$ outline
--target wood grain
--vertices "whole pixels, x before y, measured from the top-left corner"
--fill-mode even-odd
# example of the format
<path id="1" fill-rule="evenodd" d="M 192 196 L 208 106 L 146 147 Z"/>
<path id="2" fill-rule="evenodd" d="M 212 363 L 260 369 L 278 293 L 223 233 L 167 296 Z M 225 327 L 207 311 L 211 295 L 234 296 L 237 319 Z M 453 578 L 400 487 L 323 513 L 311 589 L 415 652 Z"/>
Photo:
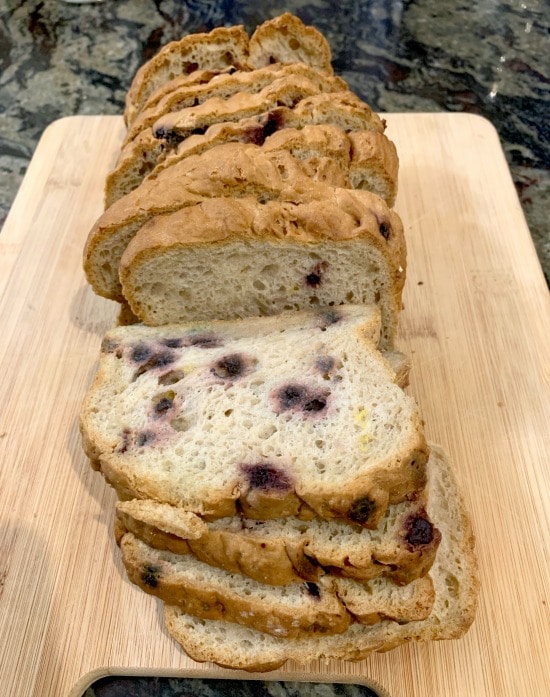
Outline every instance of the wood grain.
<path id="1" fill-rule="evenodd" d="M 405 223 L 410 254 L 400 343 L 414 358 L 410 390 L 422 405 L 428 437 L 442 444 L 454 462 L 471 511 L 477 535 L 482 591 L 477 619 L 467 636 L 459 641 L 404 647 L 356 664 L 331 661 L 301 667 L 292 663 L 268 677 L 322 681 L 376 681 L 393 697 L 434 695 L 440 697 L 542 695 L 546 690 L 550 650 L 548 551 L 550 547 L 549 504 L 550 401 L 549 374 L 550 298 L 496 133 L 488 122 L 467 114 L 387 115 L 389 137 L 395 141 L 402 162 L 397 207 Z M 249 677 L 190 661 L 163 630 L 160 603 L 127 583 L 111 533 L 114 495 L 90 467 L 81 449 L 77 420 L 80 403 L 95 370 L 101 335 L 115 321 L 116 305 L 91 294 L 81 271 L 81 254 L 87 232 L 102 209 L 102 186 L 124 132 L 120 117 L 71 117 L 52 124 L 43 136 L 0 239 L 0 692 L 13 697 L 58 697 L 79 694 L 95 678 L 109 673 Z"/>

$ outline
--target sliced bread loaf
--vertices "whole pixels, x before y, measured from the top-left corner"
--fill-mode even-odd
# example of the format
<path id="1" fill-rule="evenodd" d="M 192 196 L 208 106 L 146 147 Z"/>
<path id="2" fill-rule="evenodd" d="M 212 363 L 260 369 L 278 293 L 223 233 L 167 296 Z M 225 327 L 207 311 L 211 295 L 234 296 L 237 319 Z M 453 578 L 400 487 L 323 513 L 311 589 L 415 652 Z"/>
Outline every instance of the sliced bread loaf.
<path id="1" fill-rule="evenodd" d="M 315 305 L 336 306 L 347 302 L 379 305 L 382 316 L 381 348 L 390 348 L 395 341 L 405 275 L 406 253 L 401 220 L 379 198 L 368 192 L 336 188 L 306 180 L 302 191 L 296 186 L 275 200 L 262 201 L 250 196 L 239 198 L 211 198 L 172 213 L 153 217 L 141 227 L 126 248 L 121 258 L 119 272 L 123 294 L 140 320 L 150 325 L 218 318 L 230 319 L 273 314 L 287 310 L 302 310 Z"/>
<path id="2" fill-rule="evenodd" d="M 249 36 L 241 25 L 230 27 L 219 27 L 208 33 L 200 33 L 187 35 L 180 40 L 171 42 L 163 47 L 157 54 L 139 68 L 127 93 L 124 115 L 126 123 L 130 125 L 150 95 L 165 83 L 180 75 L 190 74 L 197 70 L 223 70 L 230 66 L 246 65 L 248 60 Z"/>
<path id="3" fill-rule="evenodd" d="M 472 527 L 460 491 L 448 462 L 440 448 L 431 445 L 431 456 L 428 471 L 430 494 L 428 510 L 442 533 L 442 540 L 430 575 L 434 584 L 436 598 L 428 619 L 401 624 L 391 621 L 383 621 L 369 627 L 355 622 L 341 635 L 305 637 L 292 640 L 277 637 L 229 622 L 204 620 L 184 613 L 179 607 L 169 606 L 164 609 L 167 630 L 195 661 L 210 661 L 226 667 L 255 671 L 273 670 L 291 659 L 300 664 L 321 659 L 361 660 L 376 651 L 387 651 L 406 642 L 453 639 L 463 636 L 474 620 L 479 588 Z"/>
<path id="4" fill-rule="evenodd" d="M 129 579 L 147 593 L 151 594 L 195 617 L 227 621 L 256 629 L 278 637 L 294 638 L 305 635 L 342 633 L 355 621 L 366 624 L 374 624 L 384 617 L 403 622 L 425 618 L 430 614 L 434 599 L 433 583 L 429 577 L 418 579 L 405 587 L 399 587 L 383 579 L 362 583 L 356 581 L 325 576 L 317 582 L 305 582 L 279 586 L 264 584 L 241 575 L 216 568 L 197 560 L 193 555 L 180 555 L 151 548 L 131 533 L 125 533 L 120 542 L 122 558 Z"/>
<path id="5" fill-rule="evenodd" d="M 210 115 L 213 124 L 205 130 L 209 137 L 211 131 L 213 138 L 219 142 L 229 133 L 239 133 L 240 137 L 230 139 L 258 144 L 262 144 L 269 135 L 284 128 L 302 128 L 306 125 L 337 125 L 346 132 L 364 130 L 382 134 L 384 129 L 384 124 L 370 108 L 349 92 L 342 91 L 333 93 L 322 93 L 302 100 L 293 108 L 278 106 L 264 113 L 259 113 L 253 117 L 240 119 L 240 121 L 218 122 Z M 152 128 L 147 127 L 122 149 L 120 155 L 114 168 L 107 178 L 105 193 L 105 202 L 107 208 L 121 196 L 133 189 L 167 157 L 175 153 L 177 143 L 156 138 Z M 236 119 L 238 114 L 237 110 L 233 110 L 232 115 Z M 226 112 L 222 109 L 218 114 L 220 118 Z"/>
<path id="6" fill-rule="evenodd" d="M 263 583 L 282 585 L 304 581 L 316 582 L 327 573 L 363 581 L 385 576 L 401 586 L 427 574 L 435 557 L 441 535 L 426 515 L 424 495 L 415 500 L 389 506 L 376 529 L 369 530 L 348 524 L 316 518 L 306 521 L 291 517 L 268 521 L 255 521 L 238 516 L 211 521 L 207 521 L 188 511 L 150 500 L 118 501 L 116 512 L 117 540 L 128 531 L 152 547 L 178 554 L 194 554 L 199 560 L 234 573 L 240 573 Z"/>
<path id="7" fill-rule="evenodd" d="M 200 104 L 162 115 L 152 126 L 153 134 L 156 138 L 162 138 L 176 143 L 195 133 L 205 132 L 208 127 L 216 123 L 238 121 L 242 119 L 260 115 L 278 107 L 295 108 L 302 100 L 320 93 L 327 95 L 326 99 L 331 99 L 333 94 L 338 94 L 342 83 L 333 84 L 335 79 L 321 76 L 315 80 L 301 75 L 288 75 L 275 80 L 256 93 L 240 91 L 225 99 L 215 95 Z M 356 100 L 358 108 L 368 108 L 352 92 L 344 91 L 343 95 L 347 101 Z M 376 121 L 377 117 L 373 115 L 370 120 L 382 131 L 382 125 Z"/>
<path id="8" fill-rule="evenodd" d="M 289 516 L 339 518 L 367 527 L 376 527 L 389 504 L 400 502 L 425 488 L 427 449 L 417 405 L 394 383 L 395 373 L 374 346 L 378 338 L 379 316 L 374 307 L 340 308 L 268 318 L 198 323 L 158 328 L 135 325 L 113 329 L 104 339 L 98 374 L 83 404 L 81 423 L 85 450 L 123 498 L 144 498 L 169 503 L 215 519 L 235 515 L 238 507 L 245 517 L 263 519 Z"/>

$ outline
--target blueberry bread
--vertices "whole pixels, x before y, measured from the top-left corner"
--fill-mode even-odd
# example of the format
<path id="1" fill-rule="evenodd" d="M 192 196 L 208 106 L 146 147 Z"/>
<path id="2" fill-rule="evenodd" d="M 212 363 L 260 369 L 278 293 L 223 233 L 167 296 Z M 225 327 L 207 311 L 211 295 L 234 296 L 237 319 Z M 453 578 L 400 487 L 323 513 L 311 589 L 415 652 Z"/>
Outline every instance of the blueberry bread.
<path id="1" fill-rule="evenodd" d="M 330 47 L 323 35 L 314 28 L 306 26 L 295 16 L 286 13 L 259 26 L 250 39 L 242 26 L 216 28 L 210 33 L 192 34 L 165 46 L 137 71 L 126 97 L 125 118 L 127 124 L 131 124 L 150 96 L 164 84 L 181 75 L 191 74 L 198 70 L 223 70 L 230 66 L 258 68 L 274 63 L 306 63 L 330 75 L 332 71 Z"/>
<path id="2" fill-rule="evenodd" d="M 336 521 L 326 521 L 316 517 L 306 521 L 291 517 L 267 521 L 252 520 L 239 516 L 208 521 L 188 511 L 163 503 L 147 500 L 118 501 L 116 511 L 116 535 L 119 540 L 128 530 L 151 547 L 181 555 L 189 553 L 205 563 L 273 585 L 318 581 L 327 574 L 363 581 L 384 577 L 401 586 L 427 574 L 434 560 L 441 536 L 427 515 L 425 497 L 420 494 L 416 499 L 389 506 L 376 529 L 372 530 Z"/>
<path id="3" fill-rule="evenodd" d="M 124 143 L 132 141 L 139 133 L 147 128 L 152 128 L 157 121 L 167 114 L 198 106 L 213 98 L 228 100 L 238 94 L 257 94 L 277 81 L 285 79 L 289 81 L 306 79 L 321 91 L 332 92 L 349 89 L 343 79 L 319 71 L 304 63 L 293 63 L 291 64 L 272 64 L 256 70 L 240 70 L 228 71 L 214 75 L 209 81 L 192 84 L 187 79 L 178 86 L 175 86 L 160 99 L 154 98 L 147 103 L 128 129 Z"/>
<path id="4" fill-rule="evenodd" d="M 397 215 L 380 199 L 363 191 L 351 191 L 347 193 L 340 187 L 335 188 L 324 182 L 314 181 L 309 175 L 314 164 L 307 160 L 298 159 L 285 149 L 268 150 L 252 144 L 229 143 L 185 159 L 147 179 L 134 191 L 120 199 L 102 214 L 89 233 L 83 256 L 84 269 L 89 283 L 97 294 L 120 301 L 124 299 L 119 273 L 121 256 L 138 231 L 153 217 L 199 204 L 206 198 L 222 196 L 237 199 L 251 195 L 259 201 L 279 200 L 296 202 L 314 199 L 329 202 L 347 201 L 347 210 L 358 210 L 351 217 L 343 215 L 342 224 L 347 220 L 350 227 L 354 220 L 362 217 L 364 223 L 369 216 L 370 226 L 385 247 L 396 250 L 395 258 L 399 278 L 403 277 L 406 264 L 402 225 Z M 294 141 L 293 149 L 308 148 L 309 142 L 307 135 Z M 345 159 L 336 160 L 331 158 L 331 172 L 336 176 L 338 167 L 345 167 Z M 313 146 L 310 151 L 316 164 L 320 163 Z M 339 216 L 333 223 L 336 229 L 341 225 Z M 398 286 L 403 283 L 398 277 Z"/>
<path id="5" fill-rule="evenodd" d="M 441 531 L 442 539 L 430 574 L 435 588 L 435 602 L 428 618 L 402 624 L 387 619 L 371 626 L 353 622 L 345 632 L 335 635 L 319 635 L 288 640 L 233 623 L 217 620 L 207 620 L 189 615 L 176 606 L 165 606 L 165 620 L 168 631 L 195 661 L 210 661 L 226 667 L 255 671 L 273 670 L 291 659 L 301 664 L 320 659 L 360 660 L 377 651 L 387 651 L 406 642 L 457 639 L 466 633 L 474 619 L 477 603 L 479 587 L 472 526 L 459 489 L 450 466 L 443 452 L 436 446 L 432 446 L 428 474 L 429 501 L 428 512 Z"/>
<path id="6" fill-rule="evenodd" d="M 122 559 L 129 579 L 143 590 L 171 605 L 175 605 L 188 614 L 205 619 L 221 620 L 246 626 L 278 637 L 295 638 L 306 635 L 341 634 L 354 622 L 373 624 L 387 618 L 400 622 L 424 619 L 429 615 L 434 601 L 433 583 L 428 575 L 400 588 L 384 578 L 363 583 L 354 580 L 325 576 L 316 582 L 295 583 L 284 586 L 268 585 L 243 576 L 213 567 L 198 560 L 192 555 L 181 555 L 153 549 L 130 533 L 126 533 L 120 541 Z"/>
<path id="7" fill-rule="evenodd" d="M 291 107 L 279 105 L 261 112 L 261 106 L 273 102 L 273 95 L 260 103 L 258 95 L 237 95 L 240 106 L 233 103 L 231 111 L 225 104 L 214 114 L 212 100 L 208 100 L 199 107 L 185 110 L 188 124 L 192 124 L 193 134 L 187 129 L 187 138 L 183 138 L 181 132 L 168 139 L 157 138 L 151 127 L 144 129 L 122 149 L 115 167 L 108 177 L 105 192 L 106 207 L 110 206 L 121 196 L 135 188 L 149 174 L 168 157 L 176 156 L 178 151 L 185 154 L 181 144 L 203 130 L 208 140 L 219 141 L 230 139 L 258 144 L 262 144 L 269 135 L 286 128 L 302 128 L 308 125 L 335 125 L 346 132 L 365 131 L 383 134 L 384 124 L 371 108 L 347 90 L 329 93 L 323 92 L 301 100 Z M 278 90 L 287 94 L 284 98 L 293 101 L 288 87 L 283 88 L 279 85 Z M 374 159 L 372 166 L 376 169 L 385 165 L 377 165 Z M 242 104 L 246 97 L 249 101 L 245 109 Z M 169 135 L 171 131 L 157 131 Z M 166 129 L 169 124 L 159 125 Z M 256 104 L 250 102 L 254 97 Z"/>
<path id="8" fill-rule="evenodd" d="M 395 382 L 395 374 L 375 346 L 379 335 L 379 312 L 373 307 L 343 307 L 282 316 L 232 321 L 204 322 L 158 328 L 135 325 L 113 329 L 103 341 L 98 374 L 83 403 L 81 422 L 84 446 L 91 459 L 123 498 L 146 498 L 185 508 L 212 519 L 233 516 L 240 510 L 246 518 L 265 519 L 290 516 L 340 519 L 375 529 L 389 505 L 403 501 L 424 489 L 428 451 L 417 406 Z"/>
<path id="9" fill-rule="evenodd" d="M 277 200 L 259 200 L 253 196 L 212 198 L 174 212 L 153 217 L 139 229 L 122 254 L 119 273 L 123 294 L 137 317 L 146 324 L 155 325 L 218 318 L 230 319 L 273 314 L 288 310 L 302 310 L 312 306 L 337 306 L 348 302 L 379 305 L 382 318 L 381 348 L 392 348 L 398 325 L 406 261 L 402 221 L 379 198 L 368 192 L 331 187 L 305 179 L 303 191 L 296 186 L 280 195 Z"/>

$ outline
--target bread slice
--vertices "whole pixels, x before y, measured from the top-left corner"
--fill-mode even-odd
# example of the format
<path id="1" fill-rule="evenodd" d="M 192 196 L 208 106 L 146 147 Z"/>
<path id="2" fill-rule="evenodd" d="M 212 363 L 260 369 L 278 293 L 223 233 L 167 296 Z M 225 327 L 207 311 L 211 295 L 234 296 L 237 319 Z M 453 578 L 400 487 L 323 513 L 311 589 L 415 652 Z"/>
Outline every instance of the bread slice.
<path id="1" fill-rule="evenodd" d="M 281 667 L 289 658 L 301 664 L 320 659 L 360 660 L 377 651 L 387 651 L 406 642 L 457 639 L 464 635 L 474 620 L 479 588 L 472 526 L 456 481 L 448 461 L 440 448 L 432 445 L 428 474 L 430 493 L 428 511 L 435 521 L 442 534 L 442 540 L 430 575 L 435 587 L 435 600 L 431 614 L 427 619 L 401 624 L 391 621 L 383 621 L 371 626 L 354 623 L 343 634 L 328 636 L 319 635 L 291 640 L 277 637 L 229 622 L 204 620 L 187 614 L 175 606 L 165 606 L 165 620 L 168 631 L 190 657 L 197 661 L 210 661 L 226 667 L 255 671 L 266 671 Z"/>
<path id="2" fill-rule="evenodd" d="M 118 501 L 116 511 L 116 535 L 119 540 L 128 530 L 151 547 L 179 554 L 194 554 L 199 560 L 234 573 L 240 573 L 263 583 L 282 585 L 306 581 L 315 582 L 327 574 L 364 581 L 380 577 L 389 578 L 395 583 L 403 585 L 427 574 L 434 560 L 441 535 L 426 515 L 424 495 L 416 499 L 389 506 L 375 531 L 335 521 L 326 521 L 316 518 L 306 521 L 291 517 L 268 521 L 249 520 L 240 516 L 208 521 L 186 510 L 149 500 Z"/>
<path id="3" fill-rule="evenodd" d="M 263 200 L 276 199 L 294 183 L 306 185 L 310 182 L 299 161 L 284 151 L 266 155 L 256 146 L 230 143 L 217 150 L 183 160 L 153 179 L 148 179 L 132 192 L 120 199 L 100 216 L 89 233 L 84 250 L 84 268 L 88 281 L 96 293 L 110 299 L 123 300 L 119 277 L 119 267 L 122 254 L 137 231 L 155 215 L 172 212 L 182 208 L 200 203 L 207 197 L 254 195 Z"/>
<path id="4" fill-rule="evenodd" d="M 204 153 L 211 148 L 227 142 L 253 143 L 261 146 L 265 153 L 284 149 L 307 165 L 306 173 L 313 179 L 343 187 L 370 191 L 381 197 L 392 208 L 397 194 L 398 170 L 399 161 L 394 143 L 384 134 L 374 131 L 363 130 L 346 133 L 340 126 L 328 124 L 306 125 L 301 128 L 284 128 L 265 138 L 267 130 L 254 119 L 246 119 L 238 122 L 218 124 L 208 129 L 204 135 L 193 135 L 184 140 L 174 152 L 170 153 L 156 165 L 150 175 L 154 177 L 161 171 L 187 157 Z M 129 190 L 136 187 L 141 180 L 126 184 Z M 127 192 L 125 187 L 119 191 Z"/>
<path id="5" fill-rule="evenodd" d="M 197 106 L 214 97 L 227 100 L 238 94 L 256 94 L 276 81 L 285 78 L 295 79 L 304 78 L 316 85 L 321 91 L 334 92 L 348 89 L 346 82 L 341 78 L 330 76 L 304 63 L 293 63 L 291 64 L 274 64 L 255 70 L 239 70 L 216 75 L 209 82 L 191 85 L 188 82 L 166 94 L 163 98 L 151 106 L 145 106 L 128 129 L 125 143 L 131 141 L 144 129 L 152 126 L 164 115 Z"/>
<path id="6" fill-rule="evenodd" d="M 304 77 L 292 76 L 277 79 L 257 93 L 237 93 L 227 99 L 213 97 L 196 106 L 163 115 L 154 124 L 152 128 L 154 137 L 165 139 L 176 143 L 195 133 L 205 132 L 208 127 L 216 123 L 225 122 L 233 122 L 265 113 L 279 107 L 297 108 L 303 100 L 323 94 L 322 102 L 332 101 L 336 96 L 347 104 L 352 105 L 359 111 L 364 112 L 372 129 L 383 133 L 384 126 L 380 118 L 352 92 L 338 89 L 341 85 L 333 85 L 329 78 L 314 81 Z"/>
<path id="7" fill-rule="evenodd" d="M 235 109 L 228 115 L 225 110 L 218 111 L 218 117 L 231 116 L 239 121 L 224 121 L 216 122 L 213 115 L 209 116 L 213 123 L 206 130 L 207 136 L 212 132 L 214 138 L 221 142 L 225 133 L 239 133 L 241 137 L 229 139 L 260 144 L 270 135 L 284 128 L 302 128 L 306 125 L 317 125 L 321 124 L 336 125 L 346 132 L 355 131 L 371 131 L 382 134 L 385 127 L 384 122 L 364 103 L 346 90 L 333 93 L 322 93 L 301 100 L 293 108 L 278 106 L 264 113 L 258 113 L 252 117 L 242 118 L 244 111 Z M 145 129 L 123 148 L 114 168 L 107 178 L 105 193 L 105 204 L 107 208 L 123 195 L 132 190 L 166 158 L 176 152 L 177 140 L 173 142 L 156 138 L 151 127 Z M 249 104 L 249 111 L 255 111 Z M 239 126 L 230 126 L 233 122 Z"/>
<path id="8" fill-rule="evenodd" d="M 313 168 L 329 158 L 298 159 L 284 149 L 267 149 L 251 144 L 228 143 L 198 155 L 185 158 L 153 178 L 149 178 L 131 193 L 120 199 L 99 217 L 88 235 L 83 256 L 84 269 L 89 282 L 96 293 L 105 297 L 121 301 L 123 297 L 119 276 L 120 260 L 125 249 L 138 230 L 154 216 L 201 203 L 204 197 L 238 197 L 252 195 L 261 200 L 278 199 L 282 196 L 288 198 L 304 190 L 316 188 L 310 177 Z M 301 138 L 297 136 L 292 147 L 293 152 L 303 148 L 302 154 L 307 155 L 306 148 L 312 143 L 310 153 L 314 153 L 315 141 L 308 130 Z M 331 160 L 330 171 L 335 180 L 347 165 L 342 155 L 339 160 Z M 376 204 L 381 222 L 388 214 L 385 205 L 381 202 Z M 329 154 L 335 150 L 327 141 L 326 150 Z M 329 189 L 322 189 L 322 195 L 331 196 Z"/>
<path id="9" fill-rule="evenodd" d="M 402 622 L 426 618 L 430 613 L 434 599 L 433 585 L 429 577 L 418 579 L 404 588 L 382 579 L 362 584 L 356 581 L 325 576 L 317 582 L 296 583 L 283 586 L 273 586 L 255 581 L 242 575 L 215 568 L 198 560 L 192 555 L 179 555 L 151 548 L 131 533 L 125 533 L 120 542 L 121 555 L 129 580 L 146 592 L 153 595 L 195 617 L 223 620 L 254 628 L 275 636 L 293 638 L 310 634 L 338 634 L 344 632 L 353 621 L 369 624 L 373 624 L 386 617 Z"/>
<path id="10" fill-rule="evenodd" d="M 331 49 L 325 37 L 314 26 L 306 26 L 296 15 L 286 12 L 259 25 L 251 36 L 249 44 L 249 63 L 256 68 L 276 63 L 304 62 L 328 74 L 333 74 Z"/>
<path id="11" fill-rule="evenodd" d="M 294 187 L 274 200 L 263 201 L 251 196 L 236 198 L 211 198 L 169 214 L 156 216 L 142 226 L 127 246 L 120 261 L 119 273 L 123 294 L 135 314 L 146 324 L 155 325 L 216 318 L 233 319 L 250 316 L 271 315 L 287 310 L 302 310 L 315 305 L 338 305 L 348 302 L 379 305 L 382 315 L 381 348 L 392 348 L 398 324 L 406 261 L 405 243 L 401 221 L 379 198 L 368 192 L 334 188 L 305 179 L 303 188 Z"/>
<path id="12" fill-rule="evenodd" d="M 224 70 L 229 66 L 246 65 L 248 58 L 249 36 L 241 25 L 230 27 L 219 27 L 208 33 L 200 33 L 187 35 L 180 40 L 171 42 L 165 46 L 154 56 L 140 67 L 133 79 L 127 94 L 124 115 L 127 125 L 131 124 L 150 95 L 162 85 L 180 75 L 190 74 L 197 70 Z"/>
<path id="13" fill-rule="evenodd" d="M 242 26 L 220 27 L 207 34 L 192 34 L 165 46 L 137 71 L 126 97 L 125 118 L 127 124 L 131 124 L 151 94 L 178 75 L 191 73 L 197 70 L 222 70 L 230 66 L 258 68 L 273 63 L 290 63 L 301 62 L 309 64 L 331 75 L 332 71 L 330 46 L 322 34 L 312 27 L 307 27 L 296 17 L 288 12 L 259 26 L 250 39 Z"/>
<path id="14" fill-rule="evenodd" d="M 343 307 L 230 322 L 201 322 L 158 328 L 136 325 L 115 328 L 104 338 L 98 373 L 81 409 L 81 426 L 85 451 L 123 498 L 143 498 L 168 503 L 211 518 L 234 516 L 238 509 L 245 517 L 263 519 L 290 516 L 341 519 L 375 529 L 389 504 L 405 500 L 423 489 L 428 451 L 417 406 L 394 382 L 395 374 L 374 346 L 379 333 L 379 314 L 375 307 Z"/>

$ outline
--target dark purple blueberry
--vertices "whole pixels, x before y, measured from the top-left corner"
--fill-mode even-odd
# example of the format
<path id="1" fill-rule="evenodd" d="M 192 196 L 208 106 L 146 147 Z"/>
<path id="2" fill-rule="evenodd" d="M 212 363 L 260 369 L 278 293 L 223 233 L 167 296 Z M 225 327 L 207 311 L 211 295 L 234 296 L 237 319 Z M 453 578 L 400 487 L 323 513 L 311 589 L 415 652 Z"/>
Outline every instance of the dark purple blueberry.
<path id="1" fill-rule="evenodd" d="M 376 509 L 376 503 L 368 497 L 363 497 L 353 502 L 348 513 L 348 518 L 352 521 L 359 524 L 365 524 L 369 519 Z"/>
<path id="2" fill-rule="evenodd" d="M 314 398 L 306 402 L 303 407 L 304 411 L 311 412 L 318 412 L 325 408 L 327 403 L 325 398 L 321 397 L 322 398 Z"/>
<path id="3" fill-rule="evenodd" d="M 262 124 L 263 136 L 264 141 L 273 134 L 281 128 L 282 122 L 280 113 L 276 111 L 273 111 L 268 113 L 264 120 Z"/>
<path id="4" fill-rule="evenodd" d="M 160 351 L 151 355 L 138 369 L 135 373 L 133 379 L 135 380 L 144 373 L 150 370 L 165 367 L 173 363 L 175 356 L 169 349 L 164 351 Z"/>
<path id="5" fill-rule="evenodd" d="M 300 406 L 305 399 L 307 391 L 304 386 L 296 384 L 289 384 L 282 388 L 278 393 L 278 397 L 280 404 L 281 410 L 287 410 L 297 406 Z"/>
<path id="6" fill-rule="evenodd" d="M 427 514 L 423 511 L 418 514 L 411 516 L 406 520 L 405 527 L 407 532 L 405 537 L 408 543 L 414 546 L 425 545 L 430 544 L 434 538 L 434 528 L 432 524 L 427 518 Z"/>
<path id="7" fill-rule="evenodd" d="M 212 332 L 207 333 L 199 333 L 191 334 L 186 337 L 185 345 L 191 346 L 195 346 L 203 348 L 215 348 L 221 346 L 222 342 L 219 336 Z"/>
<path id="8" fill-rule="evenodd" d="M 311 582 L 307 582 L 304 584 L 309 594 L 313 597 L 317 599 L 319 599 L 321 594 L 320 595 L 320 590 L 319 586 L 315 583 Z"/>
<path id="9" fill-rule="evenodd" d="M 279 389 L 274 396 L 276 404 L 276 411 L 279 413 L 290 410 L 301 410 L 311 413 L 322 411 L 326 406 L 328 393 L 314 392 L 303 385 L 291 383 Z"/>
<path id="10" fill-rule="evenodd" d="M 189 62 L 185 64 L 184 72 L 189 75 L 197 70 L 199 66 L 198 63 L 194 62 Z"/>
<path id="11" fill-rule="evenodd" d="M 389 223 L 385 222 L 381 222 L 379 226 L 379 230 L 381 235 L 387 240 L 389 239 L 391 230 Z"/>
<path id="12" fill-rule="evenodd" d="M 151 355 L 152 351 L 150 346 L 141 342 L 132 349 L 131 358 L 134 362 L 138 363 L 142 363 L 147 360 L 148 360 Z"/>
<path id="13" fill-rule="evenodd" d="M 253 126 L 248 128 L 241 134 L 240 141 L 244 143 L 249 143 L 254 144 L 260 146 L 264 144 L 266 138 L 263 126 L 259 125 L 257 126 Z"/>
<path id="14" fill-rule="evenodd" d="M 246 365 L 245 361 L 241 355 L 237 354 L 232 354 L 223 357 L 217 361 L 211 369 L 211 372 L 223 379 L 234 379 L 243 375 L 245 371 Z"/>
<path id="15" fill-rule="evenodd" d="M 159 580 L 161 573 L 161 568 L 155 565 L 147 565 L 142 568 L 141 575 L 141 579 L 145 585 L 151 588 L 155 588 L 158 586 Z"/>
<path id="16" fill-rule="evenodd" d="M 316 288 L 321 285 L 323 279 L 323 275 L 326 271 L 328 267 L 327 262 L 318 262 L 305 277 L 306 284 L 311 287 Z"/>
<path id="17" fill-rule="evenodd" d="M 139 447 L 146 445 L 154 441 L 155 435 L 150 431 L 141 431 L 137 436 L 136 442 Z"/>
<path id="18" fill-rule="evenodd" d="M 334 368 L 335 362 L 334 358 L 330 356 L 320 356 L 315 363 L 316 367 L 321 373 L 325 374 L 329 373 Z"/>
<path id="19" fill-rule="evenodd" d="M 259 463 L 255 464 L 241 464 L 241 470 L 246 477 L 251 488 L 256 489 L 285 491 L 291 489 L 291 483 L 289 477 L 284 471 L 269 463 Z"/>
<path id="20" fill-rule="evenodd" d="M 172 390 L 161 395 L 158 395 L 155 399 L 153 408 L 154 414 L 157 418 L 166 414 L 173 406 L 175 394 Z"/>
<path id="21" fill-rule="evenodd" d="M 325 331 L 328 327 L 337 323 L 342 319 L 341 313 L 336 310 L 325 310 L 320 313 L 319 318 L 319 325 L 322 331 Z"/>
<path id="22" fill-rule="evenodd" d="M 168 348 L 174 349 L 179 348 L 181 348 L 184 344 L 183 338 L 179 337 L 175 338 L 172 338 L 164 339 L 161 343 Z"/>
<path id="23" fill-rule="evenodd" d="M 121 438 L 122 442 L 117 451 L 117 452 L 122 454 L 126 452 L 130 446 L 130 440 L 131 432 L 129 428 L 124 428 L 121 434 Z"/>

